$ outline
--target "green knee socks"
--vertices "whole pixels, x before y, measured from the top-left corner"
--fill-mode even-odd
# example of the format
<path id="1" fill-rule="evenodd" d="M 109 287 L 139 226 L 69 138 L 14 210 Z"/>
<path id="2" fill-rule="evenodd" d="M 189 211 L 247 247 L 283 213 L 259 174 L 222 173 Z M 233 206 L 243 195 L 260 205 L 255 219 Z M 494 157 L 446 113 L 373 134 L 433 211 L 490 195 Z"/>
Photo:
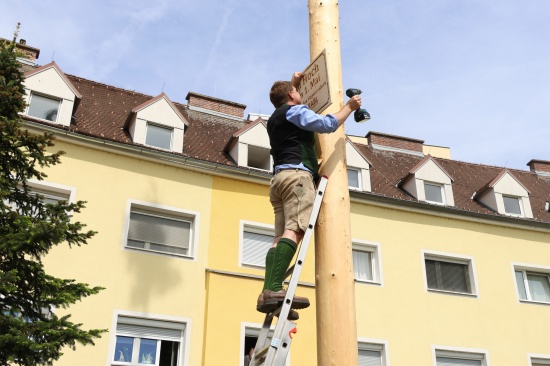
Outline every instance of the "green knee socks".
<path id="1" fill-rule="evenodd" d="M 268 289 L 272 291 L 277 291 L 282 290 L 282 285 L 284 278 L 284 276 L 292 260 L 297 249 L 297 245 L 293 240 L 286 238 L 281 238 L 277 244 L 276 248 L 271 248 L 266 255 L 266 274 L 264 284 L 264 290 Z"/>
<path id="2" fill-rule="evenodd" d="M 265 269 L 266 267 L 265 273 L 264 286 L 262 290 L 262 292 L 270 287 L 270 282 L 272 274 L 273 264 L 274 256 L 275 258 L 276 247 L 271 247 L 268 251 L 266 255 L 265 262 Z"/>

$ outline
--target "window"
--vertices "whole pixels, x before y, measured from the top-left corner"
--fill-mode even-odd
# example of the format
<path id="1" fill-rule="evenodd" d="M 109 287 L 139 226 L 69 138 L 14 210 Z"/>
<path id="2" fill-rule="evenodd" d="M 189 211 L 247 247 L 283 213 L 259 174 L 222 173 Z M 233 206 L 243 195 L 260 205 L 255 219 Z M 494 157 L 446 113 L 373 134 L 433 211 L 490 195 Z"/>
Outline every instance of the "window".
<path id="1" fill-rule="evenodd" d="M 189 257 L 193 255 L 194 232 L 194 228 L 196 219 L 196 214 L 173 208 L 167 208 L 156 206 L 137 203 L 130 203 L 127 235 L 125 239 L 125 246 L 129 248 L 153 252 Z"/>
<path id="2" fill-rule="evenodd" d="M 352 168 L 347 168 L 348 184 L 349 188 L 354 189 L 361 189 L 361 175 L 359 170 Z"/>
<path id="3" fill-rule="evenodd" d="M 248 157 L 247 166 L 254 168 L 270 171 L 271 167 L 270 151 L 269 149 L 252 145 L 248 145 Z"/>
<path id="4" fill-rule="evenodd" d="M 427 286 L 428 290 L 468 294 L 475 294 L 475 289 L 472 260 L 445 256 L 440 256 L 428 254 L 424 260 L 426 275 Z"/>
<path id="5" fill-rule="evenodd" d="M 146 139 L 145 144 L 151 146 L 163 149 L 169 150 L 171 149 L 172 135 L 173 129 L 159 126 L 154 124 L 148 123 L 147 126 Z"/>
<path id="6" fill-rule="evenodd" d="M 521 205 L 521 201 L 519 197 L 509 196 L 502 195 L 503 200 L 506 215 L 507 214 L 519 216 L 523 216 L 523 211 Z"/>
<path id="7" fill-rule="evenodd" d="M 358 347 L 358 366 L 382 366 L 386 364 L 385 360 L 384 345 L 382 344 L 359 342 Z"/>
<path id="8" fill-rule="evenodd" d="M 353 240 L 352 252 L 355 281 L 362 282 L 381 283 L 380 256 L 380 245 L 377 243 L 365 241 Z"/>
<path id="9" fill-rule="evenodd" d="M 441 204 L 445 204 L 444 197 L 444 190 L 443 185 L 439 184 L 424 182 L 424 186 L 425 194 L 426 201 Z"/>
<path id="10" fill-rule="evenodd" d="M 175 366 L 179 364 L 177 359 L 181 359 L 183 338 L 185 329 L 185 323 L 172 321 L 140 318 L 120 315 L 118 315 L 116 327 L 116 334 L 114 342 L 114 350 L 111 365 L 127 365 L 136 366 L 144 364 L 150 364 L 160 366 Z"/>
<path id="11" fill-rule="evenodd" d="M 59 109 L 61 102 L 59 99 L 52 98 L 33 93 L 32 93 L 28 110 L 28 116 L 34 117 L 50 121 L 56 122 Z"/>
<path id="12" fill-rule="evenodd" d="M 487 366 L 486 356 L 484 353 L 470 352 L 454 351 L 436 350 L 436 366 Z"/>
<path id="13" fill-rule="evenodd" d="M 242 221 L 241 224 L 241 230 L 242 236 L 241 240 L 242 244 L 242 258 L 241 262 L 243 265 L 259 267 L 265 267 L 265 259 L 267 252 L 273 243 L 274 237 L 274 229 L 263 224 L 246 222 Z"/>
<path id="14" fill-rule="evenodd" d="M 262 325 L 260 324 L 249 323 L 243 322 L 241 325 L 241 352 L 240 350 L 241 357 L 239 365 L 243 365 L 246 358 L 251 348 L 255 348 L 261 332 L 262 330 Z M 259 348 L 261 349 L 270 344 L 274 334 L 275 324 L 273 324 L 268 332 L 263 346 L 260 345 Z M 285 365 L 290 365 L 290 354 L 286 360 Z"/>
<path id="15" fill-rule="evenodd" d="M 516 281 L 519 297 L 522 300 L 528 301 L 550 303 L 550 277 L 549 273 L 535 272 L 531 272 L 530 270 L 516 269 L 515 274 Z"/>

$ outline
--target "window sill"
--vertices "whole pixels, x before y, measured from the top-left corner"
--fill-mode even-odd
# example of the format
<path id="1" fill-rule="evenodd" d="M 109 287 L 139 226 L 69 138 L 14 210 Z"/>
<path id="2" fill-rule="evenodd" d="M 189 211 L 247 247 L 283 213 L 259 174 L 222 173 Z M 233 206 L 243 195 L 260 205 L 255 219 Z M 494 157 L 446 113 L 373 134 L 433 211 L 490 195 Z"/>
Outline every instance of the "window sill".
<path id="1" fill-rule="evenodd" d="M 156 251 L 148 249 L 144 249 L 133 247 L 125 246 L 124 249 L 141 253 L 146 253 L 150 254 L 159 255 L 176 258 L 178 258 L 190 260 L 195 260 L 196 258 L 192 256 L 180 254 L 170 253 L 160 251 Z"/>
<path id="2" fill-rule="evenodd" d="M 360 279 L 354 279 L 355 283 L 363 284 L 368 285 L 375 285 L 380 286 L 382 285 L 381 282 L 377 281 L 362 280 Z"/>
<path id="3" fill-rule="evenodd" d="M 550 302 L 536 301 L 532 300 L 520 299 L 520 303 L 531 304 L 537 305 L 550 306 Z"/>
<path id="4" fill-rule="evenodd" d="M 468 297 L 475 298 L 479 297 L 478 296 L 477 294 L 458 292 L 448 291 L 444 290 L 432 289 L 428 288 L 427 291 L 430 293 L 434 293 L 451 295 Z"/>

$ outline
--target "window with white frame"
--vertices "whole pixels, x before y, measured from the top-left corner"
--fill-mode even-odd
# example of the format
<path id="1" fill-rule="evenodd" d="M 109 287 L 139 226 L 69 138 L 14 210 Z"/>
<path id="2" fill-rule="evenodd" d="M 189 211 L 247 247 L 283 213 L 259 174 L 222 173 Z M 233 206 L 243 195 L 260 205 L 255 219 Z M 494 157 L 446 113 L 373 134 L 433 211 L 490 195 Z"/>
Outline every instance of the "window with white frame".
<path id="1" fill-rule="evenodd" d="M 424 182 L 424 188 L 426 201 L 439 204 L 445 204 L 445 193 L 443 184 L 440 184 L 428 182 Z"/>
<path id="2" fill-rule="evenodd" d="M 179 210 L 162 208 L 132 203 L 130 209 L 127 235 L 125 246 L 129 248 L 147 251 L 189 257 L 193 255 L 193 236 L 195 220 L 196 215 Z"/>
<path id="3" fill-rule="evenodd" d="M 360 190 L 362 186 L 361 183 L 361 173 L 360 169 L 352 168 L 348 167 L 347 169 L 348 183 L 349 188 L 354 189 L 358 189 Z"/>
<path id="4" fill-rule="evenodd" d="M 170 128 L 151 123 L 147 123 L 146 137 L 145 144 L 151 146 L 163 149 L 169 150 L 171 149 L 172 141 L 173 128 Z"/>
<path id="5" fill-rule="evenodd" d="M 265 267 L 265 259 L 267 252 L 273 243 L 274 237 L 274 229 L 262 224 L 246 222 L 242 221 L 241 226 L 242 259 L 241 261 L 242 265 L 258 267 Z"/>
<path id="6" fill-rule="evenodd" d="M 531 356 L 530 359 L 530 366 L 550 366 L 550 356 L 542 356 L 536 355 L 538 356 Z"/>
<path id="7" fill-rule="evenodd" d="M 352 250 L 354 273 L 355 280 L 361 282 L 369 282 L 380 283 L 381 281 L 379 261 L 379 245 L 371 243 L 354 241 L 353 243 Z"/>
<path id="8" fill-rule="evenodd" d="M 40 197 L 44 204 L 56 204 L 60 201 L 72 202 L 75 189 L 72 187 L 55 184 L 52 184 L 44 182 L 29 181 L 27 183 L 28 187 L 28 191 L 30 195 Z M 17 207 L 16 203 L 5 200 L 5 203 L 11 207 L 12 209 L 17 210 Z M 32 214 L 31 212 L 27 212 L 28 214 Z M 18 210 L 21 214 L 23 212 Z"/>
<path id="9" fill-rule="evenodd" d="M 506 215 L 507 214 L 517 216 L 523 216 L 522 201 L 520 197 L 502 195 Z"/>
<path id="10" fill-rule="evenodd" d="M 174 366 L 180 364 L 178 360 L 182 358 L 183 350 L 182 348 L 185 331 L 185 323 L 170 321 L 153 319 L 149 319 L 118 315 L 116 327 L 116 335 L 111 365 L 125 365 L 136 366 L 144 364 L 149 364 L 159 366 Z"/>
<path id="11" fill-rule="evenodd" d="M 487 366 L 486 356 L 484 353 L 470 352 L 449 351 L 443 350 L 436 350 L 436 366 Z"/>
<path id="12" fill-rule="evenodd" d="M 467 259 L 448 257 L 442 257 L 431 255 L 425 255 L 425 264 L 427 287 L 429 290 L 467 294 L 475 294 L 475 287 L 473 275 L 473 265 L 471 260 Z"/>
<path id="13" fill-rule="evenodd" d="M 384 349 L 384 345 L 380 344 L 361 342 L 359 342 L 358 347 L 358 366 L 382 366 L 386 365 L 385 358 Z"/>
<path id="14" fill-rule="evenodd" d="M 544 272 L 534 269 L 525 269 L 515 268 L 515 275 L 519 298 L 522 300 L 527 301 L 550 303 L 550 271 Z"/>
<path id="15" fill-rule="evenodd" d="M 56 98 L 48 97 L 40 94 L 32 93 L 30 99 L 27 115 L 38 118 L 54 122 L 56 123 L 59 110 L 61 104 L 61 100 Z"/>
<path id="16" fill-rule="evenodd" d="M 271 170 L 271 165 L 270 150 L 266 148 L 261 147 L 248 144 L 247 166 L 268 171 Z"/>
<path id="17" fill-rule="evenodd" d="M 256 326 L 251 323 L 241 323 L 241 343 L 243 347 L 241 351 L 242 357 L 240 364 L 243 364 L 246 359 L 246 355 L 248 355 L 250 351 L 250 348 L 255 348 L 261 331 L 260 325 Z M 269 331 L 265 342 L 264 347 L 270 344 L 273 337 L 274 331 L 274 324 Z M 290 357 L 287 357 L 285 365 L 290 365 Z M 263 348 L 260 344 L 259 349 Z"/>

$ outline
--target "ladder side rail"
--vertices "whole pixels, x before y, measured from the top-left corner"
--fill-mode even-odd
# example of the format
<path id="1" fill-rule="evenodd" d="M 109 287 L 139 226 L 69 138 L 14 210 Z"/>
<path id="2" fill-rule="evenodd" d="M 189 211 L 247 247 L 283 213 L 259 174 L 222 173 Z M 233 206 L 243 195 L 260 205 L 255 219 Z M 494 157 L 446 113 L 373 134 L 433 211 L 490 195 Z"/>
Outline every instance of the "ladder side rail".
<path id="1" fill-rule="evenodd" d="M 250 364 L 250 366 L 259 366 L 260 364 L 256 362 L 256 355 L 263 349 L 268 346 L 268 338 L 271 327 L 272 322 L 274 315 L 273 313 L 269 314 L 266 314 L 266 316 L 258 337 Z"/>
<path id="2" fill-rule="evenodd" d="M 296 333 L 296 323 L 287 320 L 282 323 L 282 333 L 280 338 L 278 342 L 277 348 L 270 347 L 266 359 L 264 366 L 284 366 L 290 350 L 290 346 L 292 341 L 292 334 Z"/>

